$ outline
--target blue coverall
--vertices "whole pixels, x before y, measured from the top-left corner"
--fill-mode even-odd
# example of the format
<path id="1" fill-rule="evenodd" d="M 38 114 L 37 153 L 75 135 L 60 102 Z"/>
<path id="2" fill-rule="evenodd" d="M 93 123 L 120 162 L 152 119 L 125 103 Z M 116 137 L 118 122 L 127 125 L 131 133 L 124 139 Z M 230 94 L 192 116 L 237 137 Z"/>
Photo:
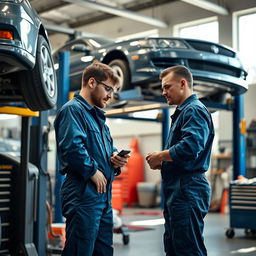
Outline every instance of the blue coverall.
<path id="1" fill-rule="evenodd" d="M 172 116 L 172 123 L 169 135 L 167 139 L 165 149 L 169 149 L 170 154 L 173 160 L 172 162 L 162 162 L 161 173 L 163 182 L 164 204 L 165 231 L 164 236 L 164 244 L 166 255 L 171 256 L 204 256 L 208 254 L 204 244 L 203 237 L 204 218 L 208 211 L 210 200 L 210 187 L 204 173 L 208 169 L 210 160 L 211 149 L 214 136 L 214 129 L 212 119 L 210 114 L 204 105 L 198 99 L 194 94 L 185 100 L 182 105 L 178 106 Z"/>
<path id="2" fill-rule="evenodd" d="M 75 97 L 61 108 L 56 117 L 54 124 L 56 133 L 57 149 L 58 158 L 60 163 L 60 173 L 66 176 L 61 188 L 61 193 L 62 213 L 66 220 L 66 242 L 62 255 L 67 256 L 113 256 L 113 221 L 111 201 L 111 194 L 112 182 L 114 178 L 114 170 L 110 158 L 115 150 L 109 129 L 105 123 L 105 116 L 103 111 L 96 107 L 91 106 L 79 95 L 75 95 Z M 101 171 L 107 180 L 107 192 L 102 194 L 97 192 L 95 184 L 91 181 L 90 177 L 94 175 L 97 170 Z"/>

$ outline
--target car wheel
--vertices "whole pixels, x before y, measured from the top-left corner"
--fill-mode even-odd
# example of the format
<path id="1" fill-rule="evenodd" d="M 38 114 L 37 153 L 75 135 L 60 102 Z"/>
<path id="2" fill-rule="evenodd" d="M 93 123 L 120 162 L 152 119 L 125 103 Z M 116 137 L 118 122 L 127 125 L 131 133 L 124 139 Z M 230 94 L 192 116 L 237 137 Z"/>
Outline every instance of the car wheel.
<path id="1" fill-rule="evenodd" d="M 57 100 L 57 83 L 56 76 L 52 59 L 51 55 L 51 51 L 48 43 L 43 36 L 39 35 L 38 38 L 37 48 L 36 55 L 36 63 L 34 69 L 29 71 L 21 72 L 22 80 L 23 78 L 22 93 L 25 101 L 28 107 L 32 110 L 37 111 L 46 110 L 52 108 L 56 104 Z"/>
<path id="2" fill-rule="evenodd" d="M 128 245 L 130 240 L 129 238 L 129 234 L 125 234 L 127 235 L 123 235 L 123 243 L 124 245 Z"/>
<path id="3" fill-rule="evenodd" d="M 235 233 L 234 229 L 230 228 L 226 231 L 225 235 L 226 233 L 226 237 L 232 239 L 234 237 Z"/>
<path id="4" fill-rule="evenodd" d="M 132 87 L 130 81 L 130 74 L 129 67 L 127 62 L 119 59 L 117 59 L 110 62 L 109 65 L 116 73 L 120 80 L 121 86 L 121 90 L 125 90 L 132 89 Z"/>

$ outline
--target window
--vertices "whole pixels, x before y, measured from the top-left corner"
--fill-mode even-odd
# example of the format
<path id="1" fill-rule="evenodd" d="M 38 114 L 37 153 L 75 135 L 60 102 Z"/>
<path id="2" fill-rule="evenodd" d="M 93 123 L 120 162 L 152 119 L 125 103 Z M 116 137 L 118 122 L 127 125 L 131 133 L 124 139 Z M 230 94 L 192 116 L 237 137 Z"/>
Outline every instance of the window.
<path id="1" fill-rule="evenodd" d="M 256 53 L 256 35 L 254 31 L 253 25 L 256 24 L 256 8 L 255 8 L 248 10 L 234 13 L 234 21 L 236 26 L 233 26 L 238 29 L 235 32 L 236 47 L 240 54 L 240 56 L 248 72 L 248 76 L 247 79 L 248 83 L 255 83 L 256 81 L 256 63 L 255 59 Z"/>
<path id="2" fill-rule="evenodd" d="M 175 36 L 177 36 L 185 38 L 189 38 L 200 39 L 218 43 L 219 39 L 219 35 L 218 22 L 216 17 L 212 17 L 214 18 L 210 18 L 179 24 L 174 26 L 174 32 Z"/>

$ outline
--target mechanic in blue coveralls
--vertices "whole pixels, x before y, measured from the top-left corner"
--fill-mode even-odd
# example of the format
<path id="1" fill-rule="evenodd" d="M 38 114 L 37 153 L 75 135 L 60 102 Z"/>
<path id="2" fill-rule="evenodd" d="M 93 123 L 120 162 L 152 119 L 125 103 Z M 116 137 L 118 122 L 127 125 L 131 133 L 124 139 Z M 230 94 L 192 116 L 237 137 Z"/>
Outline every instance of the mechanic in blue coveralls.
<path id="1" fill-rule="evenodd" d="M 175 112 L 171 117 L 172 122 L 169 134 L 166 143 L 165 150 L 158 152 L 149 153 L 146 158 L 149 165 L 154 170 L 161 169 L 164 199 L 164 215 L 165 221 L 164 248 L 167 256 L 203 256 L 207 255 L 207 251 L 205 247 L 203 238 L 204 218 L 208 212 L 210 200 L 210 187 L 205 175 L 209 166 L 212 144 L 214 136 L 214 129 L 211 115 L 206 108 L 193 93 L 193 78 L 191 72 L 185 66 L 175 66 L 166 69 L 161 73 L 162 87 L 163 93 L 169 105 L 177 105 Z"/>
<path id="2" fill-rule="evenodd" d="M 62 213 L 66 220 L 66 242 L 62 255 L 67 256 L 113 256 L 113 221 L 111 201 L 111 187 L 115 171 L 118 172 L 127 162 L 129 155 L 122 157 L 118 156 L 111 137 L 109 129 L 105 123 L 105 117 L 103 109 L 119 85 L 119 79 L 110 67 L 99 62 L 95 62 L 83 70 L 82 85 L 80 93 L 62 107 L 58 113 L 54 124 L 56 133 L 57 149 L 58 158 L 60 163 L 60 173 L 66 176 L 61 188 Z"/>

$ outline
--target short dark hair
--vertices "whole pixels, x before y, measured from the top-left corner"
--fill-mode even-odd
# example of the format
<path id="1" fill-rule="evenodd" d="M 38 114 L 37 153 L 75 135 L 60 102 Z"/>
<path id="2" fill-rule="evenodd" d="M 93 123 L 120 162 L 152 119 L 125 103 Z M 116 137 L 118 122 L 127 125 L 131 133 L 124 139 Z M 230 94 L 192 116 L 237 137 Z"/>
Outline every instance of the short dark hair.
<path id="1" fill-rule="evenodd" d="M 87 84 L 90 78 L 93 77 L 98 80 L 103 81 L 110 79 L 112 82 L 114 86 L 116 86 L 120 84 L 120 82 L 119 78 L 111 67 L 107 65 L 96 60 L 92 63 L 92 64 L 86 67 L 83 72 L 82 78 L 82 82 L 83 86 Z"/>
<path id="2" fill-rule="evenodd" d="M 168 68 L 164 70 L 160 73 L 160 78 L 162 81 L 163 77 L 164 77 L 171 73 L 175 73 L 174 74 L 186 79 L 187 83 L 188 81 L 188 86 L 191 90 L 192 89 L 193 83 L 193 77 L 191 71 L 186 67 L 182 65 L 177 65 L 179 66 L 173 66 Z"/>

